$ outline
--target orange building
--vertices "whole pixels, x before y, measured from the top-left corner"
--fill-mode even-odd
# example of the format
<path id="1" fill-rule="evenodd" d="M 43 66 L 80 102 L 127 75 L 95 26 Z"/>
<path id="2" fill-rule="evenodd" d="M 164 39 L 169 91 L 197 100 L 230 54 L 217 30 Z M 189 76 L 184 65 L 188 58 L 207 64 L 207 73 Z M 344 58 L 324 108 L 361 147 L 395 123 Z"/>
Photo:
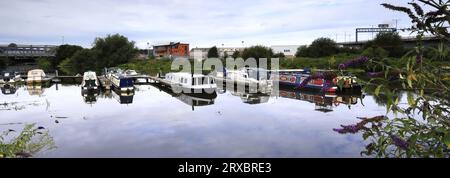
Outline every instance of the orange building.
<path id="1" fill-rule="evenodd" d="M 172 59 L 178 57 L 189 57 L 190 53 L 189 48 L 189 44 L 185 43 L 183 43 L 177 42 L 179 43 L 170 42 L 169 44 L 157 45 L 156 44 L 153 48 L 153 52 L 155 57 L 160 58 L 167 57 Z"/>

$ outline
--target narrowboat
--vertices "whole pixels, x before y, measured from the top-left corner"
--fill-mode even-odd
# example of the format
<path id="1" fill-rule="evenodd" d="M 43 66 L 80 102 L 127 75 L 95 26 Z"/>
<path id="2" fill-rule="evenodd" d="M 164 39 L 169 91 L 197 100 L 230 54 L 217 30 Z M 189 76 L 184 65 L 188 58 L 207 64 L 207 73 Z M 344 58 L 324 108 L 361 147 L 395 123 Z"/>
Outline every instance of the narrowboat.
<path id="1" fill-rule="evenodd" d="M 277 75 L 272 75 L 272 78 L 278 82 L 280 86 L 295 87 L 293 88 L 300 89 L 320 90 L 328 93 L 333 93 L 347 89 L 350 89 L 360 87 L 356 81 L 356 78 L 351 76 L 334 76 L 332 80 L 325 80 L 324 77 L 314 77 L 310 70 L 306 69 L 307 70 L 298 70 L 293 72 L 291 71 L 279 71 Z M 338 81 L 342 80 L 343 78 L 344 82 L 342 90 L 338 89 Z M 328 71 L 319 71 L 323 74 Z"/>
<path id="2" fill-rule="evenodd" d="M 100 84 L 95 72 L 91 71 L 87 71 L 89 72 L 85 72 L 83 76 L 83 80 L 81 84 L 82 91 L 83 90 L 91 91 L 95 90 L 98 90 L 100 85 Z"/>
<path id="3" fill-rule="evenodd" d="M 46 75 L 44 71 L 40 69 L 34 69 L 36 70 L 32 70 L 28 71 L 26 82 L 26 83 L 30 84 L 37 83 L 41 83 L 45 82 L 49 80 L 50 79 L 46 78 Z"/>
<path id="4" fill-rule="evenodd" d="M 117 71 L 112 71 L 108 73 L 107 72 L 106 78 L 111 81 L 111 82 L 113 89 L 123 92 L 133 92 L 134 90 L 134 84 L 133 79 L 122 73 L 121 70 L 115 70 Z"/>
<path id="5" fill-rule="evenodd" d="M 169 83 L 171 84 L 172 90 L 176 93 L 181 93 L 176 91 L 181 91 L 186 94 L 215 94 L 216 92 L 217 86 L 213 77 L 202 75 L 204 74 L 193 74 L 187 73 L 180 72 L 176 73 L 170 73 L 166 74 L 165 79 Z"/>

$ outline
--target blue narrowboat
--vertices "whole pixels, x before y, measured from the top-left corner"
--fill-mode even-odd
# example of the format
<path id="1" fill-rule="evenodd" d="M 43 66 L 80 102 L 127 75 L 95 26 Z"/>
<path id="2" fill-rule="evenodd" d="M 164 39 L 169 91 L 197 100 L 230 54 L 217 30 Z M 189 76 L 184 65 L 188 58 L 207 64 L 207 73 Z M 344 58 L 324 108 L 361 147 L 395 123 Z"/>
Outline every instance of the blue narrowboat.
<path id="1" fill-rule="evenodd" d="M 106 78 L 111 81 L 112 87 L 114 89 L 123 92 L 133 92 L 134 90 L 134 83 L 133 78 L 129 77 L 121 72 L 121 70 L 112 70 L 106 74 Z"/>

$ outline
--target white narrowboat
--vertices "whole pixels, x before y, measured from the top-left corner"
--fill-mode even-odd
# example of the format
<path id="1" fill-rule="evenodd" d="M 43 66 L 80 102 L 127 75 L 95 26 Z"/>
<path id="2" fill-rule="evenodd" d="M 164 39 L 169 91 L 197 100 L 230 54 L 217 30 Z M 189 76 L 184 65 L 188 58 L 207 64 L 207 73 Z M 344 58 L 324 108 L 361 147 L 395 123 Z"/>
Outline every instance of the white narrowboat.
<path id="1" fill-rule="evenodd" d="M 197 93 L 199 94 L 204 93 L 211 94 L 216 92 L 217 86 L 213 77 L 202 75 L 204 74 L 193 74 L 181 72 L 177 72 L 179 73 L 170 73 L 166 74 L 165 79 L 166 80 L 172 85 L 172 89 L 174 89 L 174 87 L 182 89 L 183 92 L 187 94 Z"/>

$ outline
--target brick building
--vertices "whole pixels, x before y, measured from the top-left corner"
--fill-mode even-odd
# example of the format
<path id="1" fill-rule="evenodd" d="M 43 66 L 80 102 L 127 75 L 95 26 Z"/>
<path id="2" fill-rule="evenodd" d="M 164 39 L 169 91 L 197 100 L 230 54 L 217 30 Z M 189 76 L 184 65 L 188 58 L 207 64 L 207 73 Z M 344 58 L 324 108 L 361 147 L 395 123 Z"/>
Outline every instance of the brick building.
<path id="1" fill-rule="evenodd" d="M 190 57 L 189 44 L 185 43 L 179 43 L 181 42 L 173 43 L 175 42 L 171 42 L 168 44 L 157 45 L 153 46 L 153 53 L 156 58 L 165 58 L 165 57 L 173 59 L 173 58 L 180 57 Z"/>

